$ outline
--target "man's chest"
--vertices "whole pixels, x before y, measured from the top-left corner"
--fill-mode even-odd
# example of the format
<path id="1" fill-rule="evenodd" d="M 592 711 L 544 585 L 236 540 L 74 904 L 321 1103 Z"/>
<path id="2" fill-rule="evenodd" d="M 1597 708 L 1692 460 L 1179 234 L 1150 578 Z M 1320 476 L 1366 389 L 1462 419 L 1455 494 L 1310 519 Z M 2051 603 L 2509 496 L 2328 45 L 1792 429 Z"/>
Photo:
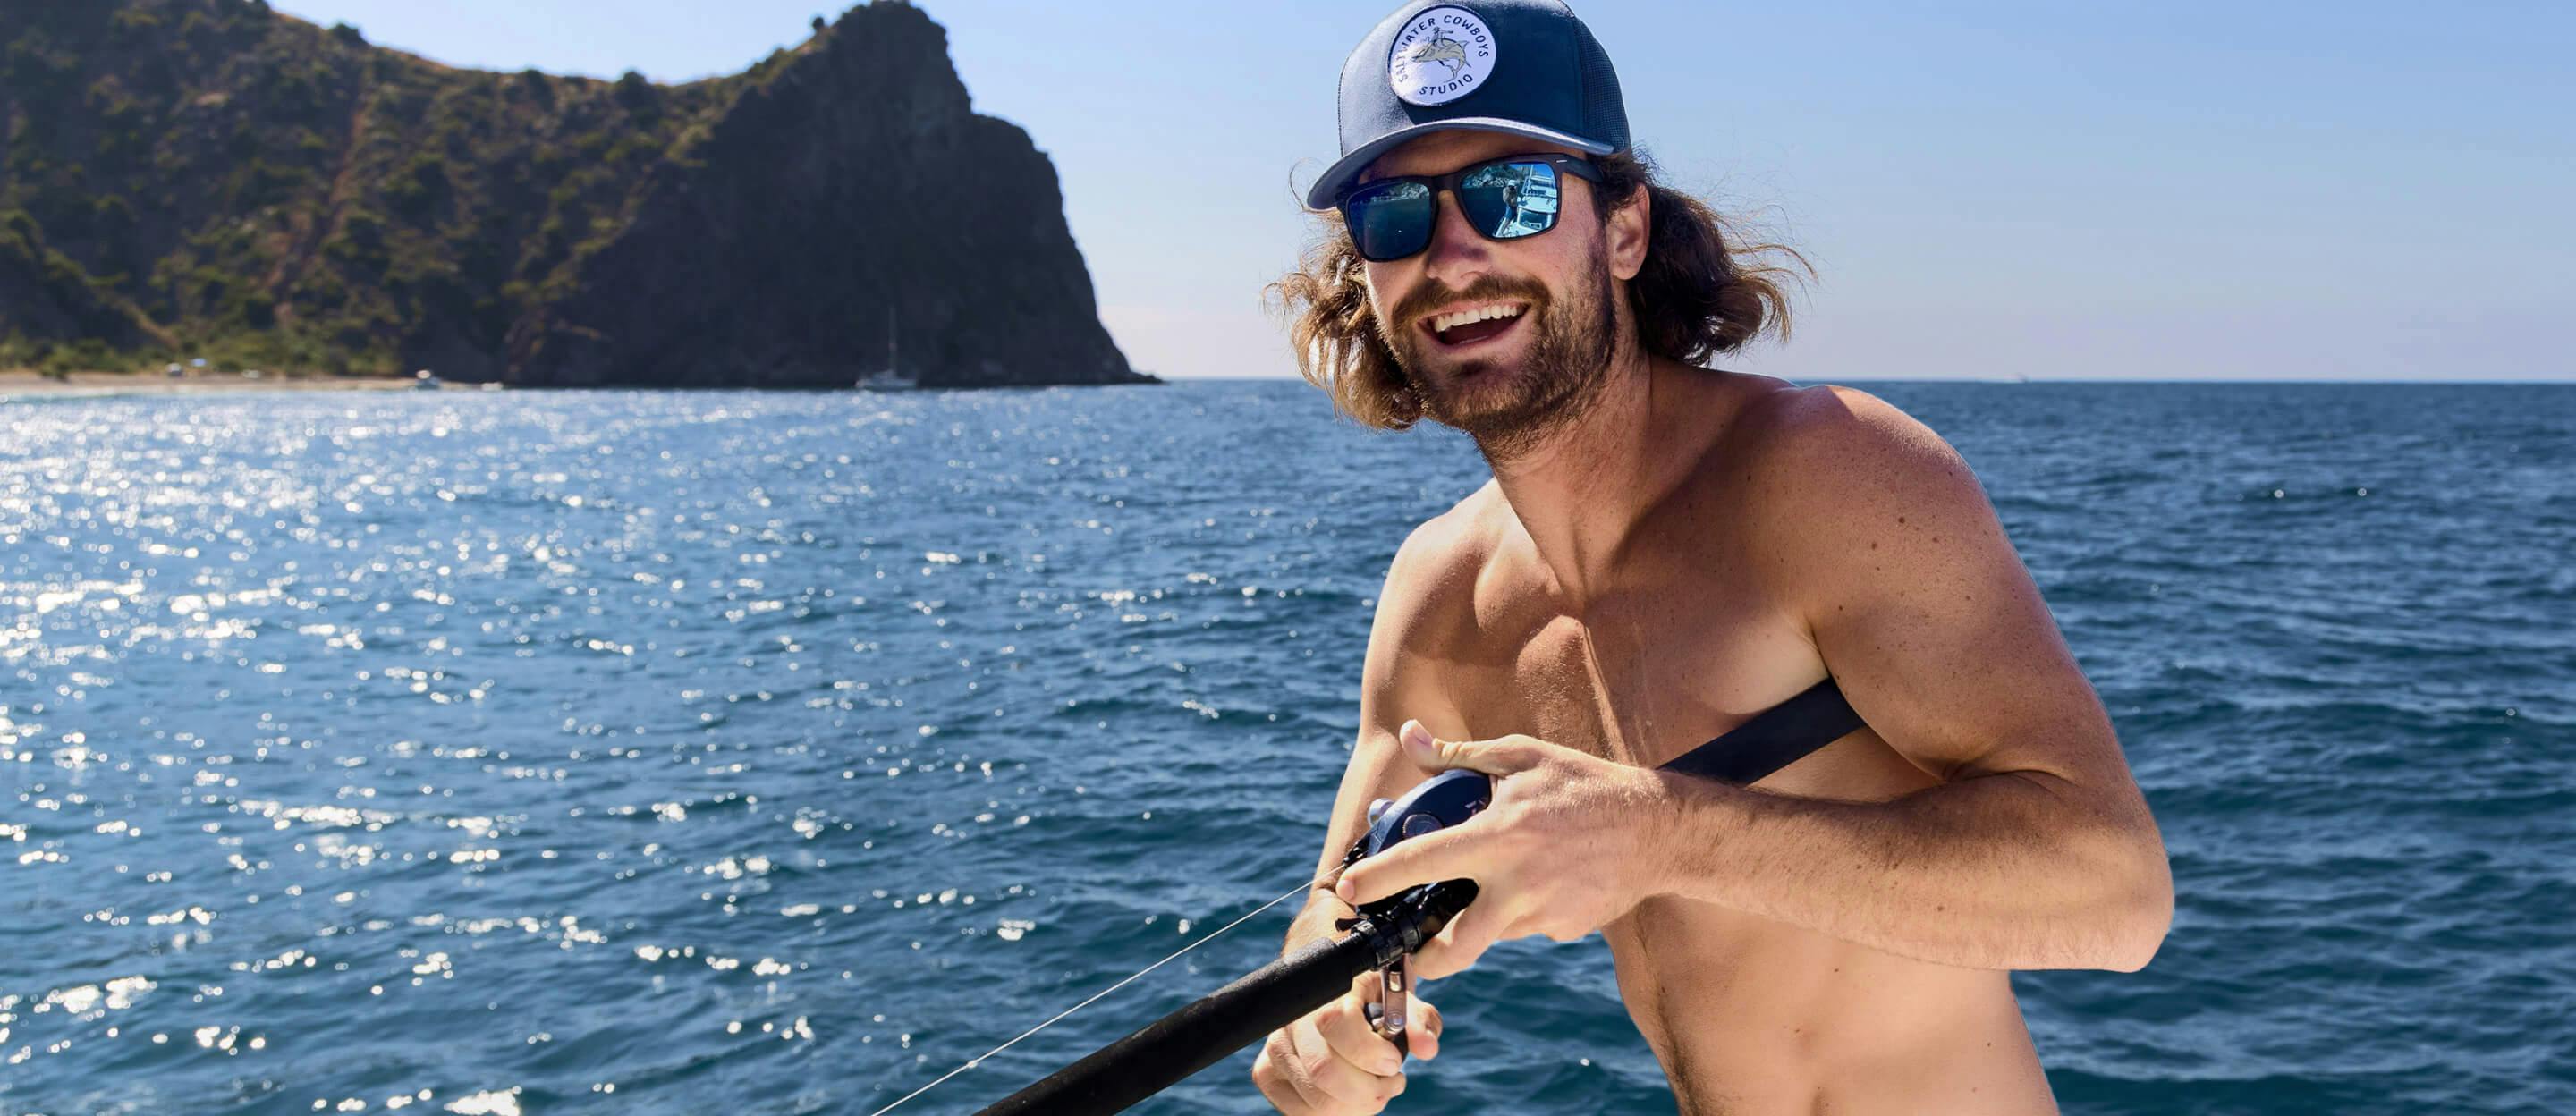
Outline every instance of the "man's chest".
<path id="1" fill-rule="evenodd" d="M 1717 588 L 1646 585 L 1622 590 L 1590 603 L 1579 615 L 1547 605 L 1537 593 L 1482 601 L 1473 622 L 1460 627 L 1438 679 L 1446 703 L 1464 723 L 1458 728 L 1480 738 L 1522 733 L 1625 763 L 1654 767 L 1811 685 L 1823 668 L 1801 626 L 1759 596 Z"/>

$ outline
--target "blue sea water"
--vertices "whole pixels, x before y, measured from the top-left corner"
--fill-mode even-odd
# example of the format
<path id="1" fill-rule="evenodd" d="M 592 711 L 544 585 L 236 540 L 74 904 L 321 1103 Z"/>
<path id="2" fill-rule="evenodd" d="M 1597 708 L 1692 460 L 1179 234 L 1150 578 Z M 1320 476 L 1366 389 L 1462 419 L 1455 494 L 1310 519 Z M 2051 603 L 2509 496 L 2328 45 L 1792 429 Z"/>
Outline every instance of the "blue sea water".
<path id="1" fill-rule="evenodd" d="M 0 401 L 0 1112 L 867 1112 L 1295 884 L 1310 868 L 1354 725 L 1357 668 L 1382 570 L 1407 528 L 1482 482 L 1482 464 L 1454 434 L 1372 435 L 1333 421 L 1302 384 L 1204 382 L 1173 387 L 889 396 L 702 393 L 251 395 Z M 2141 974 L 2027 973 L 2016 981 L 2059 1100 L 2073 1113 L 2576 1111 L 2576 547 L 2576 387 L 1885 384 L 1873 388 L 1946 434 L 1970 460 L 2114 718 L 2171 849 L 2180 905 L 2164 952 Z M 1599 941 L 1509 944 L 1433 992 L 1451 1027 L 1396 1112 L 1668 1112 L 1661 1073 L 1622 1012 Z M 1268 958 L 1285 921 L 1274 911 L 898 1111 L 965 1112 Z M 1150 1112 L 1258 1111 L 1242 1055 L 1147 1107 Z"/>

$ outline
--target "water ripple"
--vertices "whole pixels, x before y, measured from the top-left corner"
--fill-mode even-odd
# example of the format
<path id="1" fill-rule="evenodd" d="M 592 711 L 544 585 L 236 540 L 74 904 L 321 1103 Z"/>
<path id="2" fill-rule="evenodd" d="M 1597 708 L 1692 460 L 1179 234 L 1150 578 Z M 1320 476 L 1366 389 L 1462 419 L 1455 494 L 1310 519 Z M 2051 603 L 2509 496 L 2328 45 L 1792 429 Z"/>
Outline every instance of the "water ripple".
<path id="1" fill-rule="evenodd" d="M 880 1104 L 1285 888 L 1309 871 L 1354 726 L 1357 665 L 1385 565 L 1406 530 L 1484 479 L 1454 435 L 1373 436 L 1330 422 L 1302 385 L 874 397 L 639 393 L 131 398 L 0 405 L 0 867 L 0 1108 L 74 1111 L 862 1110 Z M 2576 392 L 2553 388 L 1890 385 L 1883 392 L 1951 437 L 1971 460 L 2113 713 L 2173 850 L 2182 906 L 2167 951 L 2143 974 L 2043 973 L 2016 978 L 2051 1077 L 2069 1111 L 2569 1109 L 2564 1005 L 2576 1000 L 2576 790 L 2576 581 L 2565 558 L 2576 507 Z M 1411 1087 L 1410 1109 L 1583 1112 L 1668 1106 L 1659 1071 L 1626 1019 L 1599 945 L 1522 942 L 1439 991 L 1456 1041 Z M 1269 956 L 1281 924 L 1271 916 L 952 1083 L 947 1109 L 990 1097 Z M 1147 1110 L 1238 1110 L 1249 1102 L 1240 1057 Z"/>

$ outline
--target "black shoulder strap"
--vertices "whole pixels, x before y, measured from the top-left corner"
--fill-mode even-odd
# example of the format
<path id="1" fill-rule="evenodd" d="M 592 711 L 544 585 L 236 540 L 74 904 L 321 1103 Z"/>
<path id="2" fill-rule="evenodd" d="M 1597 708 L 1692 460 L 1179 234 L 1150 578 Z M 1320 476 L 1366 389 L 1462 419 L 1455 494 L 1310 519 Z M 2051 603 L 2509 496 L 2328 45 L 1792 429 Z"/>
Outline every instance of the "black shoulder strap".
<path id="1" fill-rule="evenodd" d="M 1848 702 L 1831 676 L 1809 689 L 1756 716 L 1727 733 L 1662 765 L 1659 769 L 1747 786 L 1864 726 L 1864 722 Z"/>

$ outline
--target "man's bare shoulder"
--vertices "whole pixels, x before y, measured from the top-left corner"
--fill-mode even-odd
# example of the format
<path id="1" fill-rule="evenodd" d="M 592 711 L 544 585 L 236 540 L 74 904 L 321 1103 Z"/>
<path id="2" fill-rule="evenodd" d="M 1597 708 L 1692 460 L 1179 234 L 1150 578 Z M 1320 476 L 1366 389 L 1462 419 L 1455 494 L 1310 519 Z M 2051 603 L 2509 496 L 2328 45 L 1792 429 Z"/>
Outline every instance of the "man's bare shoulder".
<path id="1" fill-rule="evenodd" d="M 1420 524 L 1405 539 L 1389 568 L 1385 604 L 1398 605 L 1408 619 L 1426 619 L 1444 606 L 1472 600 L 1475 584 L 1496 553 L 1510 524 L 1510 510 L 1497 484 L 1490 481 L 1446 511 Z M 1379 622 L 1389 619 L 1383 604 Z"/>
<path id="2" fill-rule="evenodd" d="M 1828 385 L 1800 388 L 1784 385 L 1751 399 L 1739 412 L 1733 441 L 1779 483 L 1849 483 L 1896 471 L 1915 477 L 1927 466 L 1939 468 L 1961 463 L 1957 452 L 1927 426 L 1886 401 L 1856 388 Z"/>
<path id="3" fill-rule="evenodd" d="M 1497 483 L 1489 481 L 1445 512 L 1421 524 L 1409 535 L 1393 560 L 1375 620 L 1372 645 L 1412 656 L 1443 657 L 1482 642 L 1487 628 L 1525 599 L 1510 556 L 1515 540 L 1523 537 L 1511 507 Z"/>
<path id="4" fill-rule="evenodd" d="M 1939 434 L 1893 405 L 1859 389 L 1828 385 L 1800 388 L 1784 386 L 1751 399 L 1738 413 L 1723 460 L 1740 472 L 1752 498 L 1748 512 L 1797 515 L 1814 528 L 1835 515 L 1902 506 L 1920 506 L 1928 516 L 1984 509 L 1984 495 L 1963 458 Z"/>
<path id="5" fill-rule="evenodd" d="M 1376 608 L 1365 671 L 1364 709 L 1409 709 L 1409 716 L 1429 717 L 1437 708 L 1436 689 L 1423 671 L 1408 668 L 1471 633 L 1475 592 L 1503 534 L 1496 518 L 1510 514 L 1495 484 L 1489 483 L 1445 512 L 1417 526 L 1400 546 L 1392 562 Z"/>
<path id="6" fill-rule="evenodd" d="M 1752 399 L 1739 414 L 1725 459 L 1746 493 L 1741 512 L 1758 531 L 1775 562 L 1811 583 L 1837 572 L 1856 578 L 1899 574 L 1937 554 L 2001 538 L 1990 506 L 1968 463 L 1945 440 L 1901 409 L 1862 390 L 1838 386 L 1784 387 Z"/>

